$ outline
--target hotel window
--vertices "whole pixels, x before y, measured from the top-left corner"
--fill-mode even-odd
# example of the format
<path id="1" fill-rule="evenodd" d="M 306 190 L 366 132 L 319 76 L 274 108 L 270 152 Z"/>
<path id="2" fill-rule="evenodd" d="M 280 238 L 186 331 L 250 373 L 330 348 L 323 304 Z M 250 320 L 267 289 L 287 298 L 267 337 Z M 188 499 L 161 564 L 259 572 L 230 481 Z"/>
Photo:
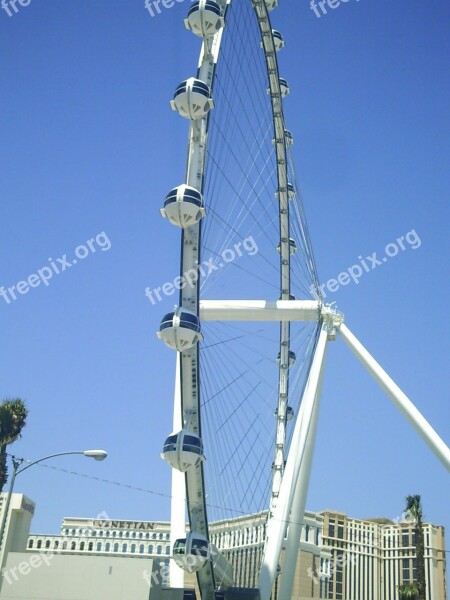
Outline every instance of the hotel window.
<path id="1" fill-rule="evenodd" d="M 30 539 L 28 544 L 28 548 L 33 548 L 34 543 L 33 539 Z"/>
<path id="2" fill-rule="evenodd" d="M 136 532 L 133 532 L 132 534 L 132 538 L 136 538 Z"/>
<path id="3" fill-rule="evenodd" d="M 131 547 L 130 551 L 132 552 L 130 553 L 135 553 L 136 551 L 136 544 L 132 544 Z"/>
<path id="4" fill-rule="evenodd" d="M 105 545 L 105 551 L 108 552 L 110 551 L 110 544 L 108 541 Z"/>
<path id="5" fill-rule="evenodd" d="M 119 543 L 115 543 L 113 547 L 113 551 L 116 552 L 120 551 L 119 550 Z"/>
<path id="6" fill-rule="evenodd" d="M 330 521 L 328 529 L 328 533 L 329 537 L 334 537 L 335 535 L 335 527 L 334 523 L 331 523 Z"/>
<path id="7" fill-rule="evenodd" d="M 88 551 L 92 551 L 93 549 L 93 542 L 89 542 L 88 547 Z"/>
<path id="8" fill-rule="evenodd" d="M 162 546 L 160 545 L 157 546 L 157 551 L 156 551 L 158 555 L 162 554 Z"/>
<path id="9" fill-rule="evenodd" d="M 112 533 L 112 537 L 116 537 L 117 533 L 118 532 L 114 531 Z"/>
<path id="10" fill-rule="evenodd" d="M 72 551 L 76 549 L 76 542 L 74 541 L 72 541 L 71 545 L 71 549 Z"/>
<path id="11" fill-rule="evenodd" d="M 122 552 L 127 552 L 127 543 L 124 543 L 122 546 Z"/>
<path id="12" fill-rule="evenodd" d="M 45 548 L 48 549 L 50 548 L 50 540 L 47 540 L 45 543 Z"/>
<path id="13" fill-rule="evenodd" d="M 343 525 L 338 525 L 337 532 L 337 537 L 341 539 L 345 538 L 344 537 L 344 529 Z"/>
<path id="14" fill-rule="evenodd" d="M 85 548 L 85 542 L 81 542 L 80 545 L 80 549 L 82 552 Z"/>
<path id="15" fill-rule="evenodd" d="M 144 544 L 141 544 L 139 547 L 139 553 L 142 554 L 144 553 Z"/>
<path id="16" fill-rule="evenodd" d="M 67 548 L 67 541 L 64 541 L 62 547 L 63 550 L 66 550 Z"/>
<path id="17" fill-rule="evenodd" d="M 417 581 L 417 559 L 415 558 L 413 558 L 412 563 L 413 563 L 412 567 L 413 567 L 412 575 L 412 579 L 413 581 Z"/>
<path id="18" fill-rule="evenodd" d="M 102 543 L 100 542 L 98 542 L 96 547 L 96 551 L 99 552 L 102 550 Z"/>
<path id="19" fill-rule="evenodd" d="M 148 554 L 153 554 L 154 548 L 152 544 L 151 543 L 148 547 Z"/>
<path id="20" fill-rule="evenodd" d="M 402 533 L 402 547 L 408 547 L 409 545 L 409 533 L 404 533 L 406 532 Z"/>
<path id="21" fill-rule="evenodd" d="M 59 541 L 57 540 L 55 540 L 54 543 L 54 549 L 58 549 L 59 545 Z"/>
<path id="22" fill-rule="evenodd" d="M 143 538 L 143 534 L 141 531 L 139 534 L 139 538 L 142 539 Z"/>
<path id="23" fill-rule="evenodd" d="M 168 544 L 165 549 L 165 553 L 166 555 L 170 555 L 170 547 Z"/>

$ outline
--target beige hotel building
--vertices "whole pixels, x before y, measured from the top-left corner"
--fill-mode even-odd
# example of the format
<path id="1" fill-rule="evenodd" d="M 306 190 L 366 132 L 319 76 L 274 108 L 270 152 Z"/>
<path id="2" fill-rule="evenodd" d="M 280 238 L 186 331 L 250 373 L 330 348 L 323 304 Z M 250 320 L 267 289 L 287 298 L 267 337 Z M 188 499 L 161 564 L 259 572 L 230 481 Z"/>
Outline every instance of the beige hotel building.
<path id="1" fill-rule="evenodd" d="M 330 599 L 337 600 L 398 600 L 398 588 L 400 584 L 414 581 L 416 570 L 414 526 L 408 522 L 396 523 L 387 519 L 354 519 L 341 512 L 327 510 L 316 513 L 307 511 L 300 544 L 292 600 Z M 163 566 L 170 563 L 170 541 L 169 522 L 146 522 L 80 518 L 64 518 L 60 535 L 28 535 L 27 552 L 52 552 L 64 555 L 116 556 L 153 559 Z M 267 513 L 263 512 L 210 524 L 211 543 L 218 547 L 233 565 L 236 587 L 254 589 L 257 585 L 258 567 L 261 560 Z M 427 587 L 427 600 L 447 600 L 445 539 L 444 528 L 427 522 L 424 526 L 425 538 L 425 556 Z M 194 577 L 187 574 L 185 587 L 195 587 Z M 162 584 L 168 585 L 167 569 L 162 569 L 165 579 Z M 277 584 L 274 590 L 274 600 L 277 600 Z M 282 559 L 279 577 L 282 577 Z"/>

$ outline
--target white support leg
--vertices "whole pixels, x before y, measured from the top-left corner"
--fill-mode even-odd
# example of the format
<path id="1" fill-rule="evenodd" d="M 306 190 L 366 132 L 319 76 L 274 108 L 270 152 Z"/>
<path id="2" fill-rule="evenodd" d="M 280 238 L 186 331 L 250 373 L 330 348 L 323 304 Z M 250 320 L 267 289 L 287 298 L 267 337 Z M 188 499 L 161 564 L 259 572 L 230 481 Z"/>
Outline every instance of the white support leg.
<path id="1" fill-rule="evenodd" d="M 301 465 L 299 478 L 296 484 L 291 513 L 290 520 L 285 548 L 284 560 L 279 589 L 279 600 L 290 600 L 292 596 L 292 591 L 297 562 L 298 555 L 307 497 L 310 476 L 312 465 L 319 414 L 326 354 L 325 351 L 322 363 L 316 395 L 314 409 L 311 422 L 310 430 L 307 437 L 304 457 Z"/>
<path id="2" fill-rule="evenodd" d="M 185 474 L 176 469 L 172 469 L 171 508 L 171 522 L 170 541 L 172 550 L 175 541 L 180 538 L 184 538 L 186 534 L 186 501 Z M 174 402 L 173 431 L 178 432 L 183 428 L 181 402 L 180 371 L 180 354 L 177 352 Z M 184 588 L 184 571 L 171 558 L 170 563 L 170 588 Z"/>
<path id="3" fill-rule="evenodd" d="M 376 381 L 391 399 L 396 406 L 412 425 L 434 453 L 439 458 L 446 468 L 450 471 L 450 449 L 399 387 L 395 383 L 365 348 L 345 325 L 341 324 L 338 330 L 349 347 L 371 374 Z"/>
<path id="4" fill-rule="evenodd" d="M 276 575 L 287 524 L 290 516 L 296 484 L 299 479 L 302 464 L 305 459 L 307 441 L 313 425 L 318 389 L 326 347 L 328 333 L 325 325 L 323 324 L 319 337 L 313 360 L 302 400 L 302 408 L 297 418 L 290 449 L 280 489 L 278 501 L 273 515 L 268 522 L 266 546 L 260 572 L 259 587 L 261 600 L 270 600 Z"/>

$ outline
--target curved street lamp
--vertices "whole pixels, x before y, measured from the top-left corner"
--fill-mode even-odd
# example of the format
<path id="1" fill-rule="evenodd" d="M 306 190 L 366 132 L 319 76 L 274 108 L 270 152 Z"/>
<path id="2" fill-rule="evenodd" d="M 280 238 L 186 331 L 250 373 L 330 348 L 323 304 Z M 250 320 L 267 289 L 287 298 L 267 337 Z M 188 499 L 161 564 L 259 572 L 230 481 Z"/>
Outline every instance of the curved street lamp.
<path id="1" fill-rule="evenodd" d="M 0 530 L 0 550 L 1 552 L 6 525 L 7 518 L 9 511 L 10 503 L 16 477 L 18 475 L 29 468 L 48 459 L 60 456 L 73 455 L 83 455 L 87 457 L 92 458 L 97 461 L 103 461 L 107 456 L 107 452 L 103 450 L 87 450 L 83 451 L 74 451 L 58 453 L 46 456 L 32 462 L 22 468 L 18 468 L 21 466 L 25 459 L 21 458 L 19 459 L 12 455 L 13 469 L 9 489 L 4 508 Z"/>

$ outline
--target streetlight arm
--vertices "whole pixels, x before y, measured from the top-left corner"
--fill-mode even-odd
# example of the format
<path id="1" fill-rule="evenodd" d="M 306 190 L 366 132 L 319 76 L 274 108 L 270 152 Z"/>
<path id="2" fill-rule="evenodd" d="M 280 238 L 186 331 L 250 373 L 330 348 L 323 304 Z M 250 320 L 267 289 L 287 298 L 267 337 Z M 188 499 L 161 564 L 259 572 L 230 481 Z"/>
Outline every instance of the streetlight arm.
<path id="1" fill-rule="evenodd" d="M 22 468 L 16 471 L 16 475 L 20 474 L 21 473 L 27 469 L 35 465 L 51 458 L 67 455 L 84 454 L 82 451 L 78 451 L 72 452 L 66 452 L 53 454 L 34 461 L 28 464 Z"/>
<path id="2" fill-rule="evenodd" d="M 39 459 L 28 464 L 22 468 L 16 471 L 16 475 L 37 464 L 52 458 L 61 456 L 70 455 L 82 455 L 93 458 L 98 461 L 103 460 L 107 457 L 106 451 L 102 450 L 86 450 L 84 451 L 72 451 L 53 454 Z"/>

